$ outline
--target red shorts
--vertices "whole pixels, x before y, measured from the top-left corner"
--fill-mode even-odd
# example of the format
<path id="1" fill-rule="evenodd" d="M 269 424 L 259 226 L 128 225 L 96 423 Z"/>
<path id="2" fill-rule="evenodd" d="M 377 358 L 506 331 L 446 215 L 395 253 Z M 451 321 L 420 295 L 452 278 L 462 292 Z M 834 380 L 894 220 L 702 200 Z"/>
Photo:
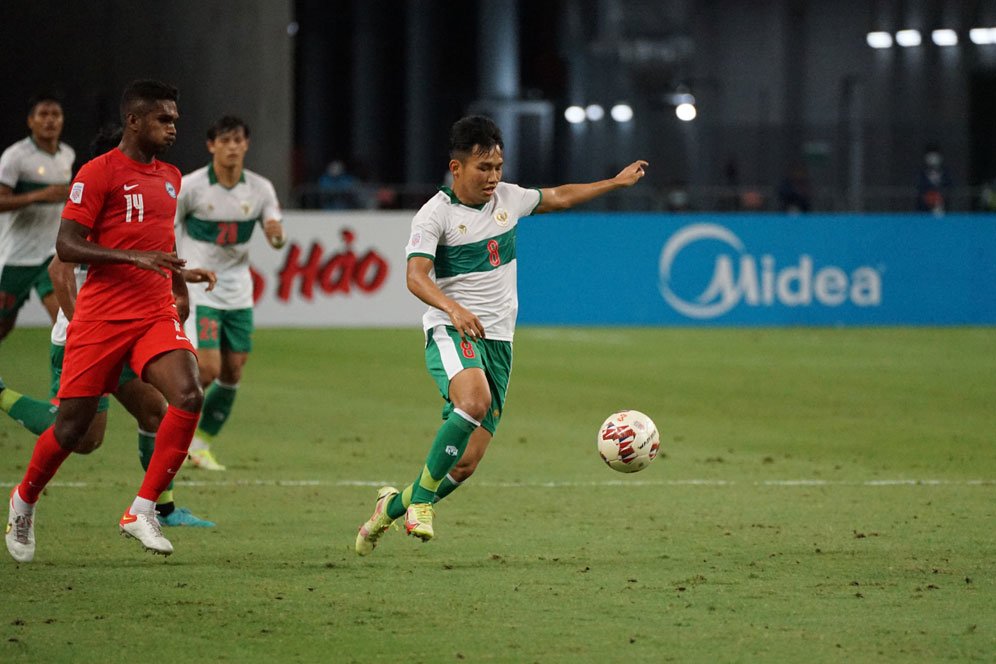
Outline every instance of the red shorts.
<path id="1" fill-rule="evenodd" d="M 166 352 L 181 349 L 196 354 L 176 315 L 165 314 L 159 317 L 135 320 L 93 321 L 72 321 L 69 325 L 64 355 L 60 387 L 58 398 L 96 397 L 116 390 L 123 365 L 127 361 L 138 376 L 142 378 L 144 368 L 149 361 Z"/>

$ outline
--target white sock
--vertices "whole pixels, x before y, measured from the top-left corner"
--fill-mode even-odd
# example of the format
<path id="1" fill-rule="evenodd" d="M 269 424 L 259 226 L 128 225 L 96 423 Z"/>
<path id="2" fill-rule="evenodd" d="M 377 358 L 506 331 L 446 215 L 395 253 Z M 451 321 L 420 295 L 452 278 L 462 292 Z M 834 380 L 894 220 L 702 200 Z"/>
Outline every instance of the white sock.
<path id="1" fill-rule="evenodd" d="M 188 453 L 206 449 L 208 449 L 209 445 L 199 437 L 195 436 L 192 440 L 190 445 L 188 449 Z"/>
<path id="2" fill-rule="evenodd" d="M 133 502 L 130 510 L 132 514 L 136 515 L 143 512 L 147 514 L 154 513 L 156 504 L 155 501 L 149 500 L 137 496 Z"/>
<path id="3" fill-rule="evenodd" d="M 18 490 L 15 490 L 12 495 L 12 501 L 14 508 L 18 513 L 32 515 L 36 504 L 29 503 L 23 500 L 20 495 Z"/>

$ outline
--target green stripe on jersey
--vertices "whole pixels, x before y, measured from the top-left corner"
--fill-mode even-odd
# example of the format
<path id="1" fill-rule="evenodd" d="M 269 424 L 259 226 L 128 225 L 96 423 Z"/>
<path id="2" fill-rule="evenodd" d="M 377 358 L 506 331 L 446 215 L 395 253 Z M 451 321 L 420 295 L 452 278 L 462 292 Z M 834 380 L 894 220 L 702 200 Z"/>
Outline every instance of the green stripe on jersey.
<path id="1" fill-rule="evenodd" d="M 39 190 L 51 186 L 52 183 L 43 183 L 19 180 L 13 191 L 14 194 L 21 194 Z"/>
<path id="2" fill-rule="evenodd" d="M 222 246 L 248 243 L 257 224 L 261 218 L 228 221 L 220 220 L 204 220 L 189 214 L 185 220 L 187 232 L 193 239 Z"/>
<path id="3" fill-rule="evenodd" d="M 516 259 L 516 228 L 515 227 L 500 235 L 464 245 L 448 246 L 438 245 L 434 265 L 436 278 L 444 278 L 470 273 L 491 271 Z"/>

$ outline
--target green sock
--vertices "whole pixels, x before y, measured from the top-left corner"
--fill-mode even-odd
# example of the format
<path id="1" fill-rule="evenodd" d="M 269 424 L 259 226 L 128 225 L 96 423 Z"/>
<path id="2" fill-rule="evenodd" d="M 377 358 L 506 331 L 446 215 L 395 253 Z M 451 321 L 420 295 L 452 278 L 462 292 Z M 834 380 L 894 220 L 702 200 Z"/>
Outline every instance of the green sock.
<path id="1" fill-rule="evenodd" d="M 394 496 L 387 506 L 386 511 L 389 517 L 393 519 L 397 519 L 405 514 L 409 505 L 411 504 L 411 496 L 415 485 L 409 484 L 402 492 Z M 416 481 L 417 484 L 421 478 L 421 471 L 419 477 Z"/>
<path id="2" fill-rule="evenodd" d="M 439 429 L 428 454 L 424 468 L 413 489 L 411 499 L 411 503 L 432 503 L 437 490 L 442 480 L 457 462 L 465 449 L 472 433 L 480 424 L 470 421 L 469 416 L 464 415 L 458 410 L 454 410 Z"/>
<path id="3" fill-rule="evenodd" d="M 225 385 L 216 380 L 211 385 L 205 394 L 201 418 L 198 428 L 211 436 L 216 436 L 224 425 L 231 413 L 237 390 L 238 385 Z"/>
<path id="4" fill-rule="evenodd" d="M 155 446 L 155 440 L 156 434 L 144 431 L 140 429 L 138 431 L 138 445 L 140 462 L 144 470 L 147 470 L 152 457 Z M 173 488 L 173 482 L 171 481 L 167 489 L 170 492 Z"/>
<path id="5" fill-rule="evenodd" d="M 7 412 L 9 416 L 33 434 L 40 435 L 54 423 L 58 407 L 47 401 L 38 400 L 24 395 L 9 388 L 5 388 L 0 393 L 0 410 Z"/>
<path id="6" fill-rule="evenodd" d="M 462 483 L 455 481 L 449 473 L 443 479 L 436 491 L 435 498 L 435 502 L 438 502 L 447 496 L 459 487 Z"/>

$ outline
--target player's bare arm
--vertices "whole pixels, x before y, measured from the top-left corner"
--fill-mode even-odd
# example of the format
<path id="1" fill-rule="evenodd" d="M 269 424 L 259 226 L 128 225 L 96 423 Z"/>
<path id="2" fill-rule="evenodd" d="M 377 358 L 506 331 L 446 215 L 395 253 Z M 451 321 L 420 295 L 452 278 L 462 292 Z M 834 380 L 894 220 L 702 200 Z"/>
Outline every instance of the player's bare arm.
<path id="1" fill-rule="evenodd" d="M 212 291 L 217 282 L 217 277 L 214 271 L 198 268 L 184 268 L 181 272 L 183 279 L 186 283 L 207 283 L 206 291 Z"/>
<path id="2" fill-rule="evenodd" d="M 139 268 L 153 271 L 163 276 L 171 272 L 177 275 L 185 264 L 185 260 L 178 258 L 176 254 L 157 251 L 123 250 L 104 247 L 88 240 L 90 229 L 77 222 L 62 218 L 55 249 L 60 259 L 68 263 L 84 263 L 90 265 L 112 263 L 127 263 Z"/>
<path id="3" fill-rule="evenodd" d="M 77 291 L 76 280 L 74 272 L 75 264 L 63 262 L 57 255 L 52 258 L 48 268 L 49 276 L 53 286 L 53 290 L 60 307 L 68 320 L 72 320 L 75 309 Z"/>
<path id="4" fill-rule="evenodd" d="M 631 187 L 644 177 L 648 162 L 643 160 L 637 160 L 623 169 L 613 178 L 585 184 L 567 184 L 552 188 L 542 189 L 542 201 L 535 213 L 540 213 L 568 209 L 618 189 Z"/>
<path id="5" fill-rule="evenodd" d="M 16 195 L 11 188 L 5 185 L 0 185 L 0 212 L 14 211 L 35 203 L 47 203 L 63 202 L 67 199 L 69 192 L 69 185 L 65 184 L 49 185 L 48 186 L 32 191 Z"/>
<path id="6" fill-rule="evenodd" d="M 485 331 L 480 319 L 469 310 L 443 293 L 429 275 L 433 265 L 431 260 L 423 256 L 414 256 L 408 260 L 406 276 L 408 289 L 424 303 L 441 310 L 448 314 L 453 325 L 464 339 L 471 338 L 485 338 Z"/>
<path id="7" fill-rule="evenodd" d="M 268 242 L 273 248 L 278 249 L 282 248 L 286 243 L 286 237 L 282 223 L 278 220 L 274 219 L 266 219 L 263 225 L 264 234 Z"/>

